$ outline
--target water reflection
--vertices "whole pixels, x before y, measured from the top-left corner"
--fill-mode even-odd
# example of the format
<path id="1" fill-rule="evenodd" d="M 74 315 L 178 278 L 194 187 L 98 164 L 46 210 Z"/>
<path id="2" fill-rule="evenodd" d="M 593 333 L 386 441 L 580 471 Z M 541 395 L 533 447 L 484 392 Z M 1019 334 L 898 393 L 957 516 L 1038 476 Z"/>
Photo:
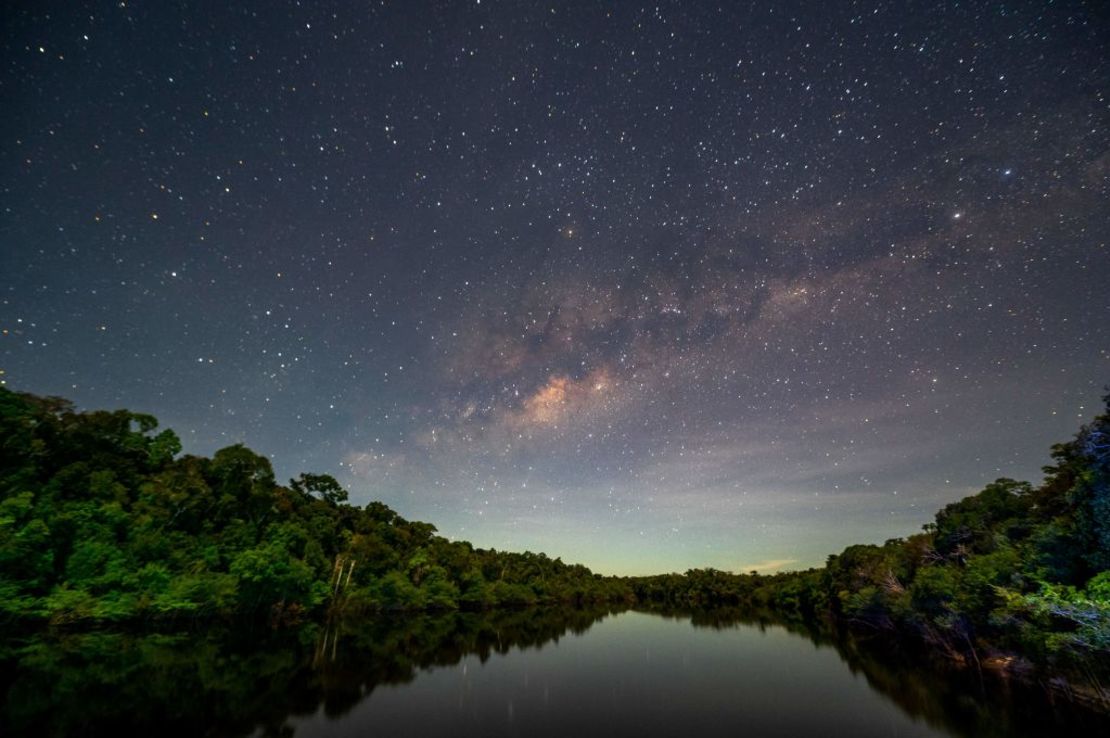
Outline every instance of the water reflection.
<path id="1" fill-rule="evenodd" d="M 549 609 L 393 617 L 353 623 L 312 624 L 278 631 L 211 627 L 199 632 L 161 633 L 113 632 L 45 633 L 0 643 L 0 685 L 5 695 L 0 721 L 0 735 L 54 736 L 143 734 L 156 731 L 160 736 L 243 735 L 288 736 L 288 717 L 322 712 L 337 719 L 380 685 L 410 683 L 421 670 L 456 664 L 465 655 L 474 654 L 481 662 L 514 649 L 538 649 L 567 635 L 583 634 L 595 622 L 611 613 L 608 609 L 553 610 Z"/>
<path id="2" fill-rule="evenodd" d="M 408 734 L 499 735 L 619 734 L 786 735 L 817 729 L 824 735 L 947 735 L 968 736 L 1110 734 L 1110 720 L 1049 702 L 1041 692 L 979 679 L 977 675 L 925 668 L 890 644 L 854 638 L 810 625 L 776 623 L 773 619 L 735 610 L 619 614 L 604 609 L 526 610 L 397 617 L 269 631 L 222 628 L 175 634 L 120 632 L 57 633 L 10 641 L 0 649 L 5 699 L 0 725 L 2 735 L 227 735 Z"/>
<path id="3" fill-rule="evenodd" d="M 923 650 L 879 634 L 869 636 L 845 631 L 828 623 L 781 620 L 772 614 L 736 608 L 720 608 L 689 611 L 659 611 L 661 617 L 690 621 L 694 627 L 721 631 L 749 628 L 763 630 L 779 628 L 810 641 L 815 648 L 834 650 L 851 674 L 862 676 L 870 687 L 893 702 L 907 715 L 934 727 L 943 735 L 976 737 L 989 736 L 1110 735 L 1110 716 L 1089 710 L 1037 685 L 1012 681 L 996 673 L 957 667 Z"/>

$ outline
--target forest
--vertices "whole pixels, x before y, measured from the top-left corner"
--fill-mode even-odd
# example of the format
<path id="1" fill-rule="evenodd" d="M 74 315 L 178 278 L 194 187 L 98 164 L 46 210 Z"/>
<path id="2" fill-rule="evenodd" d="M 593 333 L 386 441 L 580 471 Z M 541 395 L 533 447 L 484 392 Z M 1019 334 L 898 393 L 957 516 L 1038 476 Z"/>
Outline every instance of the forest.
<path id="1" fill-rule="evenodd" d="M 438 536 L 432 524 L 406 520 L 378 501 L 359 508 L 346 503 L 346 491 L 329 475 L 303 474 L 283 485 L 276 482 L 270 461 L 239 444 L 221 449 L 208 458 L 180 454 L 181 444 L 172 430 L 158 430 L 154 417 L 125 411 L 76 412 L 68 401 L 0 390 L 0 618 L 58 623 L 262 615 L 279 622 L 329 608 L 349 611 L 448 609 L 563 602 L 613 601 L 630 596 L 627 583 L 539 554 L 485 550 Z"/>
<path id="2" fill-rule="evenodd" d="M 1104 678 L 1110 655 L 1110 405 L 1071 440 L 1054 446 L 1040 485 L 1000 478 L 977 494 L 946 506 L 921 533 L 879 545 L 854 545 L 829 558 L 824 568 L 765 576 L 704 569 L 647 577 L 607 577 L 541 553 L 489 551 L 439 536 L 432 524 L 406 520 L 379 501 L 357 508 L 332 476 L 307 473 L 280 485 L 268 459 L 239 444 L 219 450 L 210 458 L 182 454 L 180 439 L 150 416 L 124 410 L 79 412 L 68 401 L 0 389 L 0 614 L 9 624 L 119 623 L 260 617 L 281 625 L 328 612 L 350 615 L 383 611 L 476 610 L 523 605 L 608 603 L 627 606 L 699 609 L 740 606 L 794 620 L 823 620 L 850 628 L 897 634 L 959 659 L 1013 658 Z"/>

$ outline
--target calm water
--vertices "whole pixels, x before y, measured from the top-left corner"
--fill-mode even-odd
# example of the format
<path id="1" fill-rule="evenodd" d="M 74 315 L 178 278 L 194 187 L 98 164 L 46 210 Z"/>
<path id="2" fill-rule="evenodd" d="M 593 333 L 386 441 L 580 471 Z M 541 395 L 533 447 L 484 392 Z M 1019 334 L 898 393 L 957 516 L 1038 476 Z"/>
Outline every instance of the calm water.
<path id="1" fill-rule="evenodd" d="M 5 699 L 0 735 L 118 735 L 153 731 L 160 735 L 430 736 L 806 736 L 969 736 L 1110 734 L 1110 721 L 1063 706 L 1052 707 L 1039 692 L 1015 692 L 994 681 L 912 668 L 888 649 L 745 620 L 733 612 L 670 617 L 638 612 L 572 611 L 515 611 L 385 619 L 280 632 L 208 631 L 190 634 L 83 633 L 41 637 L 8 645 L 3 653 Z"/>
<path id="2" fill-rule="evenodd" d="M 397 735 L 550 736 L 612 735 L 785 736 L 813 735 L 876 736 L 936 736 L 945 734 L 909 716 L 868 686 L 863 676 L 851 674 L 833 648 L 816 649 L 812 643 L 777 626 L 764 629 L 748 626 L 719 630 L 691 627 L 689 623 L 630 611 L 597 624 L 585 634 L 485 661 L 469 655 L 456 665 L 423 673 L 410 684 L 378 688 L 337 722 L 322 712 L 292 721 L 298 736 L 365 736 L 388 725 L 386 732 Z"/>

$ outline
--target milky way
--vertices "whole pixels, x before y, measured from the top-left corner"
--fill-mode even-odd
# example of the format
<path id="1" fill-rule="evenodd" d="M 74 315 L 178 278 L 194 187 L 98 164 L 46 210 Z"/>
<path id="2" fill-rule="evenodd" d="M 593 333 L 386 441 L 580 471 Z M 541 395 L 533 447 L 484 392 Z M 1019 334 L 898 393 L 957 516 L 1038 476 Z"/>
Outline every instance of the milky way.
<path id="1" fill-rule="evenodd" d="M 82 409 L 123 407 L 155 414 L 196 454 L 238 442 L 273 457 L 277 473 L 331 472 L 349 486 L 354 503 L 375 499 L 479 546 L 539 550 L 610 573 L 672 571 L 698 566 L 764 571 L 813 565 L 852 542 L 878 542 L 917 531 L 938 508 L 1001 475 L 1037 480 L 1049 448 L 1094 414 L 1110 374 L 1110 131 L 1110 23 L 1098 3 L 538 3 L 264 3 L 183 9 L 163 3 L 78 3 L 0 11 L 0 371 L 8 388 L 71 397 Z"/>

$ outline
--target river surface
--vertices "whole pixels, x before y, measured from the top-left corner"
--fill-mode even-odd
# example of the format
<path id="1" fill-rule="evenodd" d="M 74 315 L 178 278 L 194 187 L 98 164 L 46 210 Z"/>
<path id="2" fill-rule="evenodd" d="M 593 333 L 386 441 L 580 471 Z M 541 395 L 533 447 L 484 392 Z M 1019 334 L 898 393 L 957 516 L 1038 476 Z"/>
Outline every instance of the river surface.
<path id="1" fill-rule="evenodd" d="M 400 735 L 584 736 L 589 735 L 752 736 L 937 736 L 945 734 L 909 716 L 869 686 L 863 675 L 851 673 L 832 648 L 822 648 L 779 627 L 741 626 L 719 630 L 691 627 L 689 623 L 631 611 L 595 625 L 587 633 L 483 661 L 472 654 L 454 666 L 428 671 L 409 684 L 379 688 L 336 722 L 321 712 L 293 721 L 298 736 L 364 736 L 389 725 L 385 732 Z"/>
<path id="2" fill-rule="evenodd" d="M 8 643 L 3 652 L 5 702 L 0 717 L 1 735 L 83 735 L 374 736 L 758 736 L 959 736 L 1110 735 L 1110 720 L 1064 704 L 1052 704 L 1040 690 L 1028 690 L 973 673 L 942 672 L 923 667 L 887 645 L 823 636 L 799 626 L 787 627 L 723 612 L 664 616 L 642 612 L 522 610 L 494 613 L 399 617 L 273 631 L 211 630 L 178 634 L 101 632 L 43 634 Z"/>

